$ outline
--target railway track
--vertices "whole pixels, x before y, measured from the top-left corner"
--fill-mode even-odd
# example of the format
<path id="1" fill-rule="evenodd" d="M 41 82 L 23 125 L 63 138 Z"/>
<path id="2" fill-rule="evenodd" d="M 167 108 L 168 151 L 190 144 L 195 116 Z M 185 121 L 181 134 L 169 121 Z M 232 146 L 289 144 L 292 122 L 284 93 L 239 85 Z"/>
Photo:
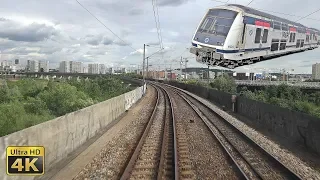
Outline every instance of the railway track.
<path id="1" fill-rule="evenodd" d="M 179 175 L 178 166 L 176 162 L 178 162 L 177 151 L 176 131 L 175 124 L 174 115 L 173 111 L 170 97 L 166 91 L 156 86 L 152 86 L 157 89 L 157 100 L 156 105 L 153 111 L 150 119 L 126 167 L 121 177 L 122 180 L 127 179 L 178 179 Z"/>
<path id="2" fill-rule="evenodd" d="M 283 179 L 301 179 L 297 174 L 293 172 L 273 156 L 263 149 L 260 145 L 256 144 L 253 140 L 246 136 L 240 131 L 227 121 L 223 119 L 209 108 L 201 102 L 174 87 L 168 87 L 172 90 L 189 104 L 195 112 L 203 121 L 207 126 L 214 136 L 219 142 L 223 148 L 234 162 L 241 172 L 245 179 L 264 179 L 268 180 Z"/>

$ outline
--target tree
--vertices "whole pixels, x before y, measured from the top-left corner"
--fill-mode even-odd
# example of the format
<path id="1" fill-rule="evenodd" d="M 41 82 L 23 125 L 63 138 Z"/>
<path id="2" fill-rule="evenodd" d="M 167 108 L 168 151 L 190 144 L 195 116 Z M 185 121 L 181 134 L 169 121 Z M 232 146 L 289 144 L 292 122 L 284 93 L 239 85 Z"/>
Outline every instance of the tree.
<path id="1" fill-rule="evenodd" d="M 218 77 L 213 81 L 215 82 L 210 83 L 211 87 L 215 88 L 220 91 L 222 91 L 230 93 L 236 93 L 236 84 L 233 78 L 225 74 L 223 75 Z"/>
<path id="2" fill-rule="evenodd" d="M 52 89 L 49 89 L 40 93 L 39 96 L 46 104 L 49 109 L 54 115 L 59 116 L 63 115 L 67 113 L 75 111 L 93 104 L 93 102 L 91 98 L 87 96 L 84 92 L 78 91 L 76 87 L 70 85 L 65 83 L 55 83 L 55 84 Z"/>

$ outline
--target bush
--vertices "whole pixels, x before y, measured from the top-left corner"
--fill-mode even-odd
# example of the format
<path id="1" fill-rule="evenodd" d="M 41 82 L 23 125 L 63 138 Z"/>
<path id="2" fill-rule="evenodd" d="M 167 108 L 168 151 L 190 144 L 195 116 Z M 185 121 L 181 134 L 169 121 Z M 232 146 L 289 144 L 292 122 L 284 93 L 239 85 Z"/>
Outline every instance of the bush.
<path id="1" fill-rule="evenodd" d="M 231 93 L 236 93 L 236 87 L 237 87 L 235 82 L 233 78 L 225 74 L 225 75 L 220 76 L 218 77 L 211 83 L 210 84 L 211 87 L 216 89 L 220 91 Z"/>
<path id="2" fill-rule="evenodd" d="M 78 81 L 74 79 L 61 82 L 43 80 L 25 79 L 13 82 L 14 81 L 9 81 L 7 86 L 0 86 L 0 136 L 20 130 L 46 121 L 55 118 L 91 105 L 98 102 L 103 101 L 112 97 L 117 96 L 133 89 L 134 87 L 129 86 L 116 77 L 100 77 L 98 78 Z"/>
<path id="3" fill-rule="evenodd" d="M 39 94 L 39 98 L 43 100 L 48 108 L 51 112 L 53 115 L 58 116 L 64 115 L 64 114 L 75 111 L 93 104 L 93 102 L 91 98 L 87 96 L 84 92 L 78 91 L 76 87 L 70 85 L 65 83 L 56 83 L 49 89 L 44 91 Z"/>

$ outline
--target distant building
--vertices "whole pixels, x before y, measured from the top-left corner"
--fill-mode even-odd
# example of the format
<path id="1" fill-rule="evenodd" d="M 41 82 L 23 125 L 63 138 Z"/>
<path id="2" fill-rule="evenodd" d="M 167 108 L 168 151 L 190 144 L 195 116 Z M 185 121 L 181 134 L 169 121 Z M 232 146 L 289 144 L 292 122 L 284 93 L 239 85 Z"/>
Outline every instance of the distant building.
<path id="1" fill-rule="evenodd" d="M 49 61 L 45 61 L 43 60 L 44 61 L 39 61 L 39 72 L 49 72 Z"/>
<path id="2" fill-rule="evenodd" d="M 70 73 L 82 73 L 83 72 L 82 63 L 83 62 L 70 61 Z"/>
<path id="3" fill-rule="evenodd" d="M 108 71 L 110 74 L 114 74 L 114 68 L 112 67 L 110 67 Z"/>
<path id="4" fill-rule="evenodd" d="M 125 68 L 121 68 L 121 73 L 127 73 L 127 69 Z"/>
<path id="5" fill-rule="evenodd" d="M 84 73 L 88 73 L 88 67 L 83 67 L 82 72 Z"/>
<path id="6" fill-rule="evenodd" d="M 4 60 L 1 62 L 1 66 L 3 67 L 8 66 L 12 66 L 13 65 L 12 61 Z"/>
<path id="7" fill-rule="evenodd" d="M 39 72 L 39 62 L 36 60 L 29 60 L 29 71 L 32 72 Z"/>
<path id="8" fill-rule="evenodd" d="M 314 64 L 312 66 L 312 79 L 319 80 L 320 78 L 320 64 L 318 63 Z"/>
<path id="9" fill-rule="evenodd" d="M 69 73 L 70 71 L 70 65 L 68 61 L 63 61 L 61 62 L 60 63 L 59 68 L 59 72 L 65 73 Z"/>
<path id="10" fill-rule="evenodd" d="M 99 64 L 99 74 L 106 74 L 106 66 L 103 64 Z"/>
<path id="11" fill-rule="evenodd" d="M 99 74 L 99 64 L 89 64 L 88 67 L 88 73 L 91 74 Z"/>

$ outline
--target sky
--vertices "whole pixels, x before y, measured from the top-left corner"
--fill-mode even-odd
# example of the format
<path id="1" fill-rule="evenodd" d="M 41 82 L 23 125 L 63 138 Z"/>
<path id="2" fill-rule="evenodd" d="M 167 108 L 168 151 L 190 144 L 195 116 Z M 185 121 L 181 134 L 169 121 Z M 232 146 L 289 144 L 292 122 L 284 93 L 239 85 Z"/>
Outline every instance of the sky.
<path id="1" fill-rule="evenodd" d="M 20 59 L 23 65 L 27 59 L 46 60 L 50 61 L 50 68 L 57 68 L 60 61 L 80 61 L 85 64 L 92 63 L 102 63 L 110 67 L 141 67 L 142 61 L 143 44 L 150 44 L 146 49 L 147 57 L 160 49 L 153 8 L 151 0 L 79 0 L 79 2 L 100 20 L 106 27 L 101 24 L 74 0 L 1 0 L 0 13 L 0 47 L 1 55 L 0 60 L 7 60 Z M 157 0 L 157 4 L 163 45 L 164 49 L 161 53 L 151 56 L 149 62 L 150 68 L 179 67 L 179 57 L 189 58 L 188 67 L 204 67 L 206 66 L 196 62 L 194 54 L 189 53 L 187 48 L 191 47 L 191 39 L 200 21 L 208 9 L 225 3 L 209 0 Z M 264 70 L 278 72 L 281 67 L 290 70 L 294 69 L 294 73 L 311 73 L 311 65 L 320 61 L 320 48 L 275 59 L 248 66 L 236 68 L 237 72 L 254 71 L 258 72 Z M 255 0 L 248 6 L 291 20 L 297 20 L 301 16 L 305 16 L 320 8 L 320 0 L 308 0 L 308 3 L 300 0 Z M 320 29 L 320 11 L 299 22 L 306 26 Z M 230 0 L 229 2 L 246 5 L 252 0 Z M 123 40 L 118 39 L 115 34 Z M 112 34 L 107 28 L 113 31 Z"/>

